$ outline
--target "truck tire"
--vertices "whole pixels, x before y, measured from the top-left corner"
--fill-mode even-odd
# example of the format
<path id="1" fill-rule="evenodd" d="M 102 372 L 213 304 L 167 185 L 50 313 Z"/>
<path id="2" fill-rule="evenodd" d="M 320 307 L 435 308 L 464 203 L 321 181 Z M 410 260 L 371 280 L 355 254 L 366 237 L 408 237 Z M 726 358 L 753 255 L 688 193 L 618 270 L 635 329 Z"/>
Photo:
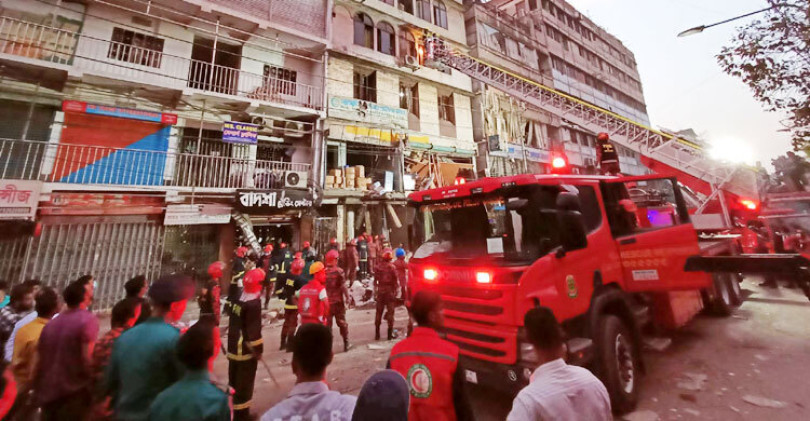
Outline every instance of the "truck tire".
<path id="1" fill-rule="evenodd" d="M 744 299 L 742 291 L 741 284 L 743 278 L 741 274 L 736 274 L 736 273 L 729 276 L 730 280 L 732 297 L 733 305 L 737 306 L 741 305 Z"/>
<path id="2" fill-rule="evenodd" d="M 735 302 L 732 284 L 733 281 L 728 273 L 717 273 L 713 275 L 713 297 L 708 304 L 708 308 L 713 315 L 721 317 L 725 317 L 730 316 L 735 306 Z"/>
<path id="3" fill-rule="evenodd" d="M 638 400 L 639 374 L 639 366 L 638 350 L 635 346 L 631 331 L 619 317 L 612 315 L 604 315 L 599 324 L 597 358 L 598 370 L 609 394 L 613 411 L 618 414 L 627 413 L 635 409 Z"/>

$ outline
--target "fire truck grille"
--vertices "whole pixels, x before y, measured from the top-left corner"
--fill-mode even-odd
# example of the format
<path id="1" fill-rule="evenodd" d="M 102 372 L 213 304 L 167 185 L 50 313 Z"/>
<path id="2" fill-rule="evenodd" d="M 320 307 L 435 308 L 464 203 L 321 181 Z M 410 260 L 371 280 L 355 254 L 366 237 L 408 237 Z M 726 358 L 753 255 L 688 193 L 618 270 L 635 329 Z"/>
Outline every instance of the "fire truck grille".
<path id="1" fill-rule="evenodd" d="M 447 334 L 470 339 L 475 340 L 480 342 L 484 342 L 496 344 L 505 342 L 504 338 L 483 334 L 466 331 L 458 329 L 450 328 L 445 328 L 444 330 Z"/>
<path id="2" fill-rule="evenodd" d="M 444 303 L 445 309 L 461 312 L 473 313 L 491 316 L 498 315 L 503 313 L 503 308 L 477 304 L 464 303 L 449 301 L 449 300 Z"/>
<path id="3" fill-rule="evenodd" d="M 477 346 L 461 342 L 453 341 L 455 343 L 459 346 L 460 349 L 465 350 L 471 352 L 475 354 L 484 355 L 491 357 L 503 357 L 507 354 L 503 351 L 482 347 Z"/>

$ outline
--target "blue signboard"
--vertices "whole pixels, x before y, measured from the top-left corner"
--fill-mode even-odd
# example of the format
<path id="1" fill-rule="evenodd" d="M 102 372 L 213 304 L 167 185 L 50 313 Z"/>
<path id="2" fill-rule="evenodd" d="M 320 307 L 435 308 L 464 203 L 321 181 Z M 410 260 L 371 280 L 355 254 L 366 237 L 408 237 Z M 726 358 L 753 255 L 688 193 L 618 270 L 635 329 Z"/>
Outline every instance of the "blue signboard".
<path id="1" fill-rule="evenodd" d="M 259 126 L 254 124 L 228 121 L 223 123 L 222 138 L 224 142 L 228 143 L 249 144 L 253 145 L 257 144 Z"/>

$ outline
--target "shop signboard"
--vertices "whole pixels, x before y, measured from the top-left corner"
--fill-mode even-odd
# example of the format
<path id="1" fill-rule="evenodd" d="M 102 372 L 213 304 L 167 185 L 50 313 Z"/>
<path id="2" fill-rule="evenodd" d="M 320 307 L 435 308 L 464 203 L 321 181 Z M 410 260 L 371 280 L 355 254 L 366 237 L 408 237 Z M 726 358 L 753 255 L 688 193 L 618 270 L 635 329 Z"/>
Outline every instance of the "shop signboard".
<path id="1" fill-rule="evenodd" d="M 96 115 L 130 119 L 173 125 L 177 123 L 179 117 L 175 114 L 165 113 L 103 105 L 89 103 L 73 100 L 65 100 L 62 107 L 64 112 L 72 112 Z"/>
<path id="2" fill-rule="evenodd" d="M 99 193 L 55 192 L 50 194 L 50 198 L 42 202 L 40 209 L 41 215 L 158 215 L 163 213 L 164 201 L 162 197 L 158 197 L 146 195 L 110 193 Z"/>
<path id="3" fill-rule="evenodd" d="M 399 128 L 408 129 L 408 114 L 407 110 L 400 108 L 381 105 L 373 102 L 350 98 L 332 96 L 329 98 L 328 111 L 329 117 L 361 122 L 377 125 L 392 125 Z"/>
<path id="4" fill-rule="evenodd" d="M 223 141 L 227 143 L 244 144 L 253 145 L 257 144 L 259 128 L 259 125 L 240 122 L 227 121 L 223 123 L 222 136 Z"/>
<path id="5" fill-rule="evenodd" d="M 281 213 L 288 210 L 303 210 L 314 206 L 312 194 L 309 191 L 288 189 L 268 189 L 264 190 L 237 190 L 236 205 L 239 210 L 249 214 L 268 214 Z"/>
<path id="6" fill-rule="evenodd" d="M 231 209 L 229 206 L 213 204 L 170 204 L 166 206 L 166 212 L 164 222 L 164 226 L 177 225 L 195 225 L 218 224 L 229 224 L 231 217 Z"/>
<path id="7" fill-rule="evenodd" d="M 18 219 L 25 220 L 34 220 L 37 209 L 42 183 L 38 181 L 16 180 L 0 180 L 0 220 Z"/>

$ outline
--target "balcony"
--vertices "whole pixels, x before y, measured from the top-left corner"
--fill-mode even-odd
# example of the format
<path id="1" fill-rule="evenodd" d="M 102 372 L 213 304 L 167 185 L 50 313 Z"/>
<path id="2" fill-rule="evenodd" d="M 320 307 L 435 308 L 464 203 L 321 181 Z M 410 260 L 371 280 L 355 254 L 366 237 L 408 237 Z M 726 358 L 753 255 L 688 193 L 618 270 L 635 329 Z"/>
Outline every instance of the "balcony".
<path id="1" fill-rule="evenodd" d="M 150 49 L 91 37 L 70 31 L 2 16 L 0 20 L 0 57 L 10 57 L 28 63 L 49 63 L 62 68 L 74 75 L 90 74 L 112 79 L 128 81 L 183 91 L 188 93 L 203 92 L 246 100 L 318 110 L 322 109 L 322 87 L 293 82 L 272 76 L 253 73 L 238 69 L 173 55 Z"/>
<path id="2" fill-rule="evenodd" d="M 311 164 L 259 160 L 218 156 L 80 145 L 57 144 L 35 141 L 0 139 L 0 179 L 13 179 L 36 180 L 53 183 L 140 187 L 214 189 L 228 189 L 255 188 L 259 189 L 284 188 L 284 174 L 288 171 L 309 172 Z"/>

